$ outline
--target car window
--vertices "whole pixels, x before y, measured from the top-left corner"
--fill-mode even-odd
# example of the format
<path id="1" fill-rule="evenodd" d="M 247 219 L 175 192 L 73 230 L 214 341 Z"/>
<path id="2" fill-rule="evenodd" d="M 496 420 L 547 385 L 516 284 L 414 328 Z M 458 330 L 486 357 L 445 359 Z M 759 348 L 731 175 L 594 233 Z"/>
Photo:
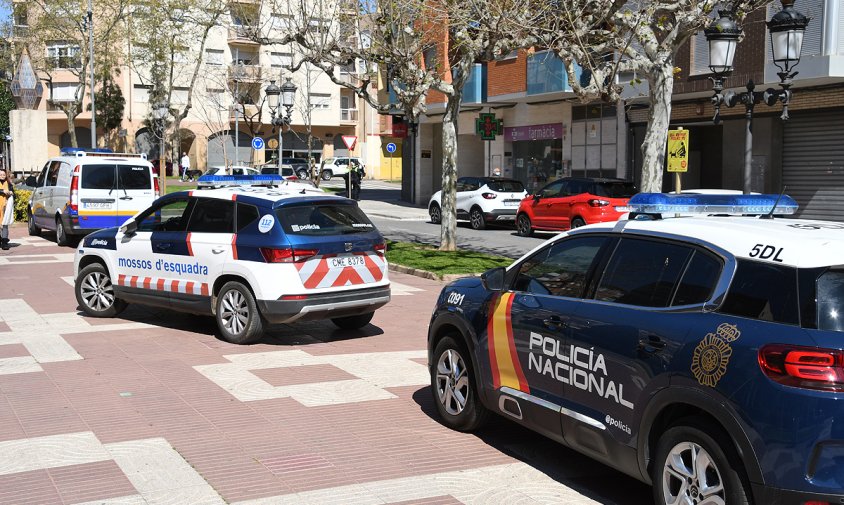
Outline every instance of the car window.
<path id="1" fill-rule="evenodd" d="M 838 270 L 830 270 L 819 276 L 816 282 L 817 318 L 817 328 L 823 330 L 844 332 L 844 313 L 841 309 L 844 298 L 844 271 Z"/>
<path id="2" fill-rule="evenodd" d="M 463 191 L 467 191 L 466 187 L 466 183 L 468 178 L 464 177 L 462 177 L 457 179 L 456 186 L 456 191 L 459 192 Z"/>
<path id="3" fill-rule="evenodd" d="M 754 319 L 791 324 L 799 324 L 799 313 L 796 268 L 740 259 L 731 285 L 720 311 L 724 313 Z"/>
<path id="4" fill-rule="evenodd" d="M 211 167 L 213 168 L 209 168 L 202 174 L 205 175 L 215 175 L 219 169 L 215 167 Z"/>
<path id="5" fill-rule="evenodd" d="M 369 219 L 356 205 L 340 204 L 304 204 L 281 207 L 275 211 L 286 234 L 294 235 L 310 235 L 314 236 L 343 235 L 372 232 L 376 229 Z"/>
<path id="6" fill-rule="evenodd" d="M 61 162 L 59 170 L 59 175 L 57 181 L 57 187 L 68 187 L 70 186 L 72 174 L 70 165 L 65 162 Z"/>
<path id="7" fill-rule="evenodd" d="M 572 181 L 568 181 L 567 187 L 567 191 L 563 191 L 562 194 L 567 194 L 572 196 L 581 194 L 589 192 L 589 187 L 591 184 L 585 181 L 570 180 Z"/>
<path id="8" fill-rule="evenodd" d="M 602 196 L 612 198 L 629 198 L 636 194 L 637 190 L 633 183 L 619 181 L 617 182 L 602 182 L 594 185 L 594 194 L 597 196 Z"/>
<path id="9" fill-rule="evenodd" d="M 237 201 L 236 210 L 236 231 L 239 233 L 259 217 L 259 212 L 256 206 L 245 204 Z"/>
<path id="10" fill-rule="evenodd" d="M 196 200 L 187 228 L 187 231 L 194 233 L 232 233 L 234 225 L 234 202 L 230 200 L 225 200 L 209 198 L 200 198 Z"/>
<path id="11" fill-rule="evenodd" d="M 107 190 L 112 190 L 115 186 L 115 165 L 95 164 L 97 165 L 83 165 L 81 173 L 81 187 L 84 189 Z"/>
<path id="12" fill-rule="evenodd" d="M 124 190 L 150 190 L 152 185 L 149 167 L 144 165 L 117 165 L 118 179 L 118 189 Z"/>
<path id="13" fill-rule="evenodd" d="M 512 180 L 487 180 L 486 183 L 490 190 L 497 192 L 520 192 L 524 191 L 524 186 L 520 181 Z"/>
<path id="14" fill-rule="evenodd" d="M 513 286 L 513 290 L 538 294 L 582 298 L 586 284 L 588 272 L 602 246 L 607 241 L 606 237 L 594 236 L 596 237 L 581 237 L 560 241 L 544 249 L 520 265 Z"/>
<path id="15" fill-rule="evenodd" d="M 644 239 L 622 238 L 606 267 L 595 294 L 596 300 L 648 307 L 665 307 L 669 305 L 673 291 L 692 251 L 688 246 Z"/>
<path id="16" fill-rule="evenodd" d="M 688 265 L 672 301 L 672 306 L 678 306 L 696 304 L 702 304 L 710 298 L 720 277 L 723 262 L 709 254 L 697 249 Z"/>
<path id="17" fill-rule="evenodd" d="M 47 176 L 47 186 L 57 186 L 61 163 L 60 161 L 51 161 L 49 169 Z"/>
<path id="18" fill-rule="evenodd" d="M 540 195 L 543 198 L 550 198 L 559 196 L 565 181 L 556 181 L 542 188 Z"/>
<path id="19" fill-rule="evenodd" d="M 188 218 L 192 205 L 187 198 L 178 198 L 180 199 L 171 200 L 166 203 L 153 206 L 142 214 L 136 219 L 138 226 L 137 230 L 150 232 L 159 231 L 185 231 Z"/>
<path id="20" fill-rule="evenodd" d="M 41 187 L 43 186 L 49 172 L 50 162 L 48 162 L 44 167 L 38 177 L 36 181 L 36 187 Z"/>

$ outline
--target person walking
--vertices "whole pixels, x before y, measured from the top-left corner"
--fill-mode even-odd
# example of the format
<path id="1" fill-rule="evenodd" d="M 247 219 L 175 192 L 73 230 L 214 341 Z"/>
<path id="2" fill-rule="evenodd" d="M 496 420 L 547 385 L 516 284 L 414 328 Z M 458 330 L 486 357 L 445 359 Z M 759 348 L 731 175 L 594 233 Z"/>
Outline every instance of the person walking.
<path id="1" fill-rule="evenodd" d="M 183 182 L 189 178 L 192 182 L 193 176 L 189 177 L 190 163 L 190 159 L 186 152 L 183 152 L 183 155 L 180 161 L 180 164 L 182 172 L 181 180 Z"/>
<path id="2" fill-rule="evenodd" d="M 9 249 L 8 227 L 14 220 L 14 197 L 13 188 L 8 178 L 8 173 L 4 170 L 0 170 L 0 249 L 5 250 Z"/>

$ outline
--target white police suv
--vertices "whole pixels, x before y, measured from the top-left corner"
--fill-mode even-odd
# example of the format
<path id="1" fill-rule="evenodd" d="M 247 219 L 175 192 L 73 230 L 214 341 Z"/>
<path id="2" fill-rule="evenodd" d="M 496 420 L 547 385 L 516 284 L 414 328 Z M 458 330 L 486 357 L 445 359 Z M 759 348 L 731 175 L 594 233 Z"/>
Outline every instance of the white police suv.
<path id="1" fill-rule="evenodd" d="M 389 302 L 390 294 L 384 238 L 353 200 L 297 188 L 292 190 L 274 180 L 271 187 L 237 186 L 211 190 L 180 192 L 166 195 L 119 227 L 110 228 L 88 235 L 77 249 L 74 268 L 76 298 L 84 313 L 96 317 L 112 317 L 122 311 L 130 301 L 215 317 L 222 337 L 231 343 L 247 344 L 261 338 L 263 323 L 289 323 L 301 320 L 330 319 L 340 328 L 359 328 L 369 323 L 375 310 Z M 230 175 L 215 183 L 230 183 Z M 280 179 L 276 176 L 258 176 L 254 178 Z"/>
<path id="2" fill-rule="evenodd" d="M 626 209 L 635 219 L 590 225 L 560 234 L 504 268 L 490 270 L 480 278 L 460 279 L 442 289 L 429 326 L 429 359 L 433 398 L 444 424 L 463 431 L 478 428 L 490 413 L 501 415 L 653 486 L 655 504 L 831 505 L 844 503 L 844 267 L 844 224 L 775 217 L 796 211 L 796 202 L 782 195 L 681 195 L 639 194 L 630 199 Z M 704 216 L 664 218 L 678 213 Z"/>

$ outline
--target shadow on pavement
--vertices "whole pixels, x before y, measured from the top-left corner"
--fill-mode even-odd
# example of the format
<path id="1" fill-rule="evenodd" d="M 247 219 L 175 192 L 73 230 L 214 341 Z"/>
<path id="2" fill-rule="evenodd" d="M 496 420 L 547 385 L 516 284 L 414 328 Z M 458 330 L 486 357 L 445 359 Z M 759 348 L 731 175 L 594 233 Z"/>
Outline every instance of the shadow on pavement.
<path id="1" fill-rule="evenodd" d="M 473 434 L 485 443 L 503 453 L 529 465 L 562 484 L 593 500 L 605 505 L 648 505 L 652 503 L 651 488 L 643 483 L 517 424 L 497 415 L 492 415 L 486 426 Z M 425 414 L 441 424 L 440 417 L 436 409 L 430 385 L 416 391 L 413 395 L 414 400 Z"/>

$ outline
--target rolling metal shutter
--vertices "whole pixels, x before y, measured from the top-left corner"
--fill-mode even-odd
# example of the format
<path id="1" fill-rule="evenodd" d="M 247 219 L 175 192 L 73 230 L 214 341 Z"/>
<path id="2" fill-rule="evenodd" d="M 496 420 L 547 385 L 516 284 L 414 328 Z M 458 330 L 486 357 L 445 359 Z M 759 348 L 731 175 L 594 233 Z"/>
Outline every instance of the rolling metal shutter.
<path id="1" fill-rule="evenodd" d="M 802 218 L 844 221 L 844 112 L 822 113 L 812 111 L 805 115 L 793 117 L 783 124 L 782 170 L 783 174 L 783 184 L 787 186 L 786 193 L 796 199 L 800 206 L 797 215 Z"/>

